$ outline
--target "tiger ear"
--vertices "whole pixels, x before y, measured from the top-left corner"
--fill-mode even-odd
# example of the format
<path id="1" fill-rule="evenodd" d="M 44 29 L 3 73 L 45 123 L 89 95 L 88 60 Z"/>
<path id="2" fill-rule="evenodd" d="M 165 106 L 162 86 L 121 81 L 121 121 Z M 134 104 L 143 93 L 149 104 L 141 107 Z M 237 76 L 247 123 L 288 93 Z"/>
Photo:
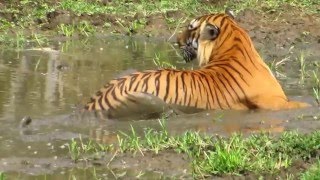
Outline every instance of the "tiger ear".
<path id="1" fill-rule="evenodd" d="M 208 23 L 208 25 L 207 23 L 201 32 L 201 36 L 199 37 L 203 40 L 212 40 L 216 39 L 220 32 L 219 28 L 215 25 L 211 24 Z"/>
<path id="2" fill-rule="evenodd" d="M 225 14 L 226 14 L 233 19 L 235 19 L 235 15 L 232 9 L 228 7 L 225 9 Z"/>

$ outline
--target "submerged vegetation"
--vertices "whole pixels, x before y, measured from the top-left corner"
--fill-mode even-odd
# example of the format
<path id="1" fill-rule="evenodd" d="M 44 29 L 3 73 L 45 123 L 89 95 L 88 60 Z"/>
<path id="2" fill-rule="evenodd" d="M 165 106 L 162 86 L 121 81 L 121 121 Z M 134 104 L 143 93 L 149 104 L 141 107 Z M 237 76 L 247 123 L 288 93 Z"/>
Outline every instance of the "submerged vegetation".
<path id="1" fill-rule="evenodd" d="M 215 136 L 188 131 L 183 134 L 173 136 L 169 134 L 166 128 L 165 120 L 159 120 L 160 126 L 160 130 L 148 128 L 144 130 L 143 135 L 139 136 L 133 127 L 131 127 L 131 133 L 126 133 L 120 132 L 117 144 L 105 145 L 90 141 L 84 142 L 81 138 L 78 142 L 73 140 L 69 143 L 70 149 L 70 154 L 72 159 L 76 160 L 86 159 L 93 156 L 88 154 L 99 154 L 108 152 L 129 153 L 138 153 L 143 154 L 147 152 L 158 153 L 173 149 L 177 153 L 185 154 L 190 158 L 191 173 L 193 177 L 203 177 L 228 174 L 237 175 L 244 175 L 249 172 L 256 174 L 273 174 L 275 177 L 279 171 L 285 169 L 289 169 L 296 160 L 308 161 L 319 158 L 320 142 L 320 131 L 309 134 L 300 134 L 296 132 L 286 132 L 278 137 L 277 136 L 264 133 L 251 135 L 247 138 L 239 134 L 235 134 L 228 138 L 224 138 L 220 136 Z M 305 177 L 310 177 L 319 171 L 319 165 L 315 167 L 301 176 Z"/>

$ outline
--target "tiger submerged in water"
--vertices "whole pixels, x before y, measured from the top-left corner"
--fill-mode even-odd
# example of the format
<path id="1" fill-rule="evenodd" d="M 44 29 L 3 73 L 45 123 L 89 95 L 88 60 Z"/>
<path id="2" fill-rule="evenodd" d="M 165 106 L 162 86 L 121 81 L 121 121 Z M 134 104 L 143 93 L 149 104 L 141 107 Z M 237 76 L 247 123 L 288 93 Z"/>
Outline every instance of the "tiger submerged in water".
<path id="1" fill-rule="evenodd" d="M 301 102 L 289 101 L 284 92 L 281 86 L 256 50 L 247 32 L 236 23 L 233 16 L 230 12 L 226 11 L 226 13 L 204 15 L 192 20 L 185 30 L 177 36 L 177 42 L 182 52 L 184 58 L 187 62 L 197 58 L 200 68 L 196 70 L 176 70 L 172 69 L 150 70 L 142 72 L 138 72 L 112 80 L 96 93 L 86 105 L 84 109 L 91 110 L 104 110 L 112 117 L 112 111 L 117 111 L 118 108 L 125 107 L 129 103 L 138 104 L 136 97 L 140 97 L 144 95 L 152 95 L 162 100 L 165 104 L 196 108 L 199 109 L 233 109 L 238 110 L 259 109 L 276 110 L 308 107 L 309 105 Z"/>

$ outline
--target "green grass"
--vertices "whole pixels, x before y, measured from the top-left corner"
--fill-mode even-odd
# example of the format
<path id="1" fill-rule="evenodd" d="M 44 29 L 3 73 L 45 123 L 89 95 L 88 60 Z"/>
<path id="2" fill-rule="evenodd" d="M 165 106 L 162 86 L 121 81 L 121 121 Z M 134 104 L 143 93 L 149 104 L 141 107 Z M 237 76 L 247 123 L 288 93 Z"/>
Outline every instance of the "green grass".
<path id="1" fill-rule="evenodd" d="M 118 136 L 118 145 L 102 145 L 89 141 L 87 146 L 85 142 L 76 143 L 73 139 L 71 143 L 71 159 L 84 159 L 80 157 L 86 157 L 88 153 L 106 152 L 117 149 L 121 153 L 139 153 L 143 154 L 148 151 L 157 154 L 162 151 L 173 149 L 178 153 L 188 154 L 190 160 L 190 165 L 192 170 L 192 174 L 195 178 L 227 174 L 240 175 L 246 172 L 275 174 L 282 169 L 291 167 L 293 161 L 300 159 L 305 160 L 319 156 L 318 152 L 320 148 L 320 131 L 308 134 L 300 134 L 296 132 L 285 132 L 279 137 L 263 133 L 244 137 L 238 134 L 234 134 L 229 138 L 223 138 L 219 136 L 215 136 L 188 131 L 181 135 L 171 136 L 166 129 L 165 120 L 159 120 L 160 124 L 160 130 L 151 129 L 149 128 L 145 129 L 143 135 L 139 136 L 132 126 L 130 133 L 120 133 Z"/>
<path id="2" fill-rule="evenodd" d="M 166 12 L 180 11 L 190 16 L 200 15 L 196 12 L 212 12 L 223 11 L 226 7 L 230 7 L 238 12 L 245 9 L 251 8 L 262 11 L 267 11 L 270 9 L 275 10 L 285 5 L 289 5 L 293 7 L 303 8 L 305 10 L 310 10 L 310 12 L 317 12 L 317 8 L 320 4 L 319 0 L 306 0 L 302 1 L 294 0 L 270 0 L 264 1 L 258 0 L 240 1 L 228 0 L 225 4 L 203 3 L 196 0 L 174 1 L 151 1 L 143 0 L 139 3 L 135 3 L 123 0 L 110 2 L 105 5 L 98 1 L 89 2 L 86 0 L 62 0 L 55 3 L 50 3 L 43 0 L 37 1 L 25 0 L 18 3 L 14 3 L 2 10 L 0 12 L 11 13 L 18 18 L 16 21 L 10 22 L 2 18 L 0 20 L 5 26 L 0 28 L 11 28 L 12 26 L 27 27 L 35 23 L 39 19 L 45 19 L 47 14 L 54 11 L 61 10 L 67 11 L 78 16 L 84 15 L 111 14 L 119 16 L 133 16 L 138 13 L 145 17 L 152 14 L 162 13 L 166 16 Z M 169 23 L 175 23 L 174 19 L 168 18 Z"/>
<path id="3" fill-rule="evenodd" d="M 113 145 L 106 146 L 101 144 L 96 143 L 90 140 L 85 142 L 84 143 L 80 135 L 78 142 L 74 139 L 71 140 L 68 145 L 68 148 L 71 159 L 75 161 L 76 162 L 80 160 L 84 160 L 89 159 L 85 156 L 83 155 L 87 154 L 95 154 L 99 159 L 99 154 L 102 152 L 110 151 L 113 149 Z"/>
<path id="4" fill-rule="evenodd" d="M 151 1 L 143 0 L 138 3 L 124 0 L 114 1 L 104 4 L 99 1 L 75 0 L 48 1 L 42 0 L 36 1 L 28 0 L 24 0 L 13 3 L 3 3 L 6 7 L 0 10 L 1 13 L 8 14 L 8 16 L 2 16 L 0 19 L 1 28 L 0 43 L 14 47 L 22 43 L 11 43 L 15 41 L 19 42 L 23 41 L 28 42 L 33 40 L 30 34 L 49 35 L 62 35 L 67 37 L 71 37 L 76 35 L 89 36 L 97 32 L 104 33 L 105 30 L 111 28 L 110 32 L 122 33 L 123 31 L 129 35 L 139 32 L 148 24 L 147 18 L 155 14 L 160 14 L 164 19 L 168 28 L 172 31 L 183 24 L 190 17 L 198 16 L 200 12 L 204 13 L 221 12 L 228 6 L 238 12 L 247 9 L 254 9 L 261 12 L 267 12 L 272 11 L 280 14 L 286 12 L 288 5 L 300 9 L 305 13 L 319 13 L 320 1 L 316 0 L 265 0 L 267 1 L 257 0 L 241 1 L 229 0 L 224 3 L 206 3 L 196 0 L 172 1 L 167 0 L 163 1 Z M 48 22 L 47 15 L 53 12 L 63 12 L 69 14 L 73 17 L 71 24 L 59 24 L 49 32 L 42 31 L 41 28 Z M 112 16 L 115 20 L 106 22 L 99 25 L 92 23 L 90 19 L 74 20 L 81 16 L 86 16 L 95 18 L 101 18 L 100 15 L 105 15 Z M 169 15 L 170 13 L 179 11 L 183 18 L 179 20 L 175 15 Z M 21 32 L 22 36 L 15 32 Z M 137 14 L 139 18 L 134 18 Z"/>
<path id="5" fill-rule="evenodd" d="M 0 172 L 0 180 L 5 180 L 6 178 L 5 179 L 5 174 L 2 172 Z"/>
<path id="6" fill-rule="evenodd" d="M 314 80 L 313 85 L 313 95 L 315 99 L 317 104 L 320 105 L 320 81 L 318 76 L 316 72 L 317 71 L 313 71 L 313 82 Z"/>
<path id="7" fill-rule="evenodd" d="M 233 9 L 237 12 L 241 11 L 245 9 L 250 9 L 254 8 L 256 10 L 266 12 L 281 12 L 279 13 L 286 12 L 286 11 L 288 7 L 285 6 L 288 6 L 305 9 L 304 10 L 305 12 L 310 13 L 316 13 L 320 11 L 316 7 L 320 5 L 320 2 L 317 0 L 267 0 L 263 1 L 261 0 L 257 0 L 239 1 L 229 0 L 225 5 Z"/>
<path id="8" fill-rule="evenodd" d="M 96 32 L 96 28 L 88 22 L 87 21 L 83 21 L 78 24 L 74 25 L 75 24 L 60 24 L 58 27 L 58 34 L 68 37 L 71 37 L 75 35 L 75 34 L 87 37 L 95 33 Z"/>
<path id="9" fill-rule="evenodd" d="M 13 33 L 15 34 L 9 34 L 6 32 L 0 34 L 0 44 L 5 45 L 3 48 L 10 48 L 19 49 L 17 50 L 23 49 L 27 46 L 40 47 L 46 46 L 49 42 L 49 39 L 44 35 L 36 33 L 30 33 L 32 34 L 26 33 L 25 33 L 21 30 L 19 31 Z"/>
<path id="10" fill-rule="evenodd" d="M 301 180 L 316 180 L 320 179 L 320 160 L 318 160 L 312 167 L 305 172 L 301 174 Z"/>
<path id="11" fill-rule="evenodd" d="M 302 52 L 300 54 L 299 60 L 300 68 L 300 72 L 301 82 L 303 83 L 305 79 L 306 73 L 306 65 L 305 58 L 305 54 L 306 53 Z"/>
<path id="12" fill-rule="evenodd" d="M 155 54 L 155 57 L 153 58 L 153 62 L 157 67 L 161 68 L 165 68 L 176 69 L 176 66 L 175 66 L 171 63 L 162 58 L 161 58 L 160 54 Z"/>
<path id="13" fill-rule="evenodd" d="M 107 6 L 103 6 L 101 3 L 93 2 L 89 2 L 85 0 L 77 0 L 79 1 L 71 0 L 63 0 L 58 3 L 57 8 L 62 8 L 60 9 L 68 10 L 75 13 L 76 15 L 80 16 L 81 14 L 85 14 L 92 15 L 98 13 L 109 13 L 113 11 L 114 9 Z"/>

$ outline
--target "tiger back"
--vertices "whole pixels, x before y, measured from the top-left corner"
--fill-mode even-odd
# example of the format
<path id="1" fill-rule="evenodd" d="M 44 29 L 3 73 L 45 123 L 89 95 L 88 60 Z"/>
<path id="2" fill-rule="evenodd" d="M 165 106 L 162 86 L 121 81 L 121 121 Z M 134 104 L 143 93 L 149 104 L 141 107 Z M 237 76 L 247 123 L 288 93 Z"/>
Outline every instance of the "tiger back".
<path id="1" fill-rule="evenodd" d="M 192 20 L 185 30 L 177 36 L 177 41 L 186 62 L 197 59 L 199 63 L 199 69 L 193 70 L 177 70 L 171 69 L 151 70 L 142 72 L 138 72 L 112 80 L 96 93 L 86 105 L 84 109 L 91 110 L 106 110 L 110 116 L 112 111 L 116 111 L 120 108 L 126 108 L 129 103 L 140 105 L 137 99 L 146 96 L 152 96 L 157 98 L 166 104 L 187 107 L 193 107 L 199 109 L 235 109 L 239 110 L 254 109 L 265 109 L 274 110 L 307 107 L 308 104 L 300 102 L 289 101 L 286 96 L 281 86 L 256 50 L 248 34 L 235 21 L 231 13 L 225 13 L 204 15 Z"/>

